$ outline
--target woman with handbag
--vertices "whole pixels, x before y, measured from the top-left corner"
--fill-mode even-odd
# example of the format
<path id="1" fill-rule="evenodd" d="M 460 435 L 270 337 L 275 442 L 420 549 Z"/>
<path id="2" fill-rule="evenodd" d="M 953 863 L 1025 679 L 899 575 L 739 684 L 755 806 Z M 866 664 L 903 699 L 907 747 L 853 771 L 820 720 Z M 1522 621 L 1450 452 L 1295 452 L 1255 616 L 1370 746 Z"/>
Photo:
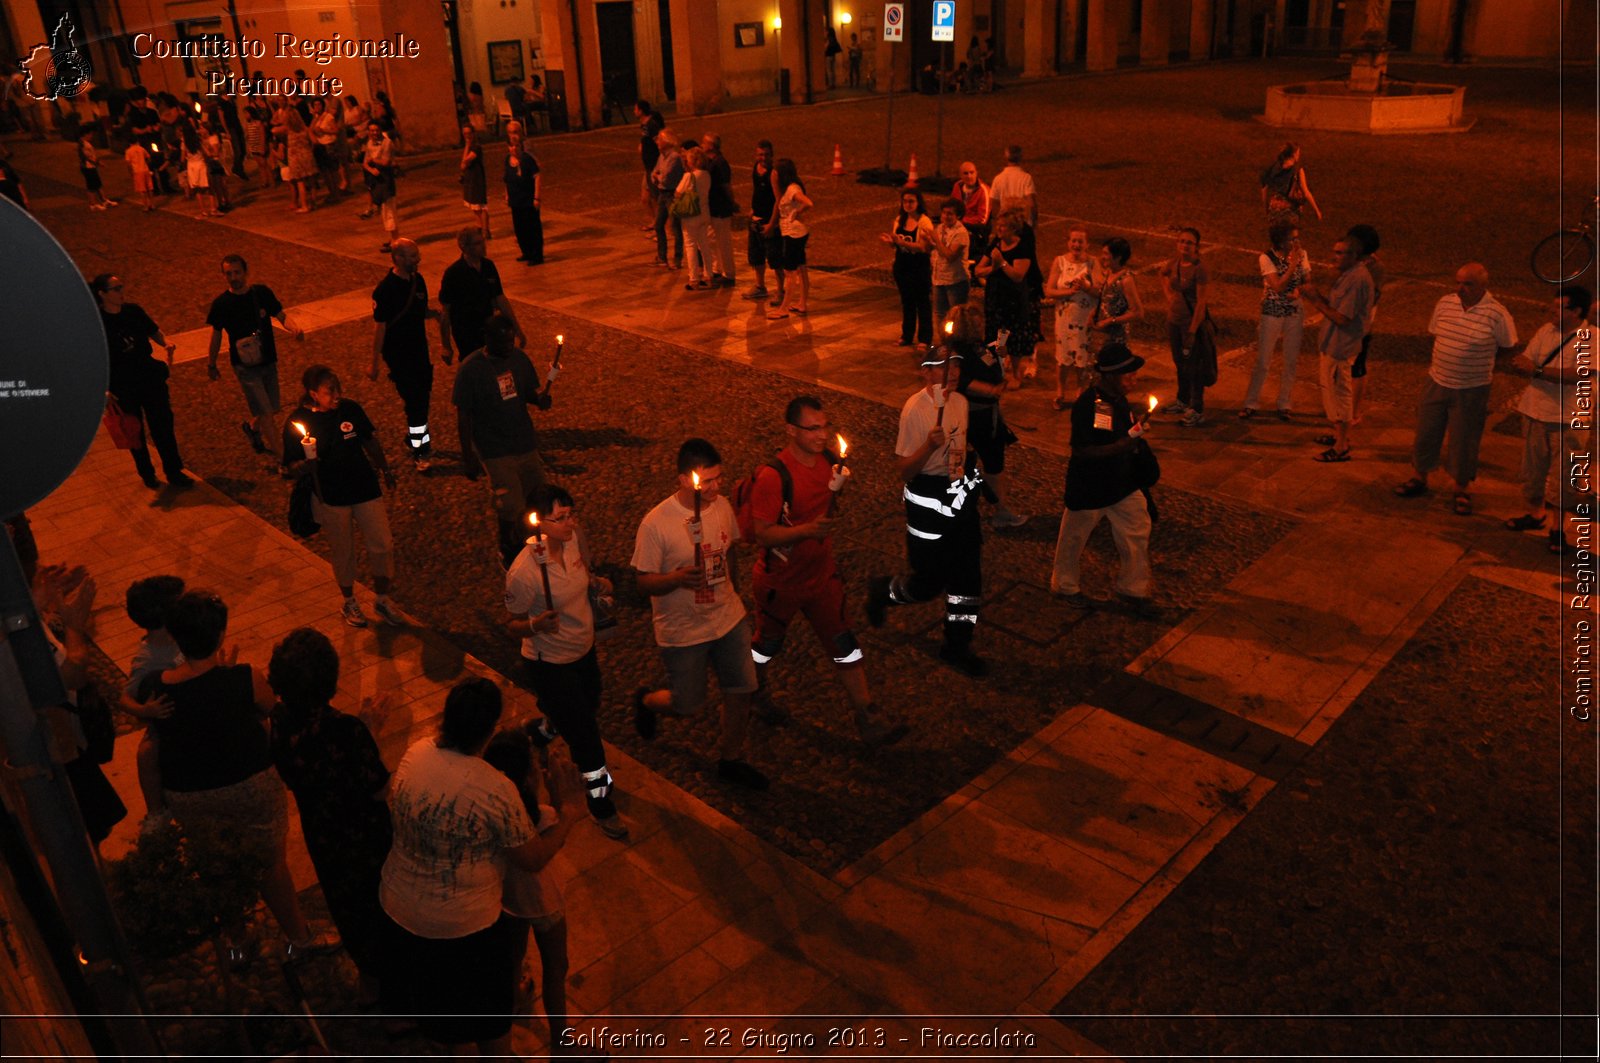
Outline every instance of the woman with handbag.
<path id="1" fill-rule="evenodd" d="M 1183 227 L 1178 232 L 1175 255 L 1161 267 L 1163 293 L 1168 303 L 1168 340 L 1178 379 L 1178 399 L 1167 407 L 1170 413 L 1181 415 L 1180 426 L 1190 428 L 1204 424 L 1204 390 L 1208 383 L 1205 378 L 1204 351 L 1197 348 L 1197 333 L 1208 321 L 1207 297 L 1210 277 L 1200 257 L 1200 234 L 1194 227 Z"/>
<path id="2" fill-rule="evenodd" d="M 184 488 L 194 482 L 184 470 L 174 433 L 174 422 L 167 383 L 175 347 L 139 305 L 123 301 L 124 281 L 114 274 L 99 274 L 90 282 L 99 304 L 110 357 L 109 394 L 106 415 L 108 426 L 123 432 L 140 478 L 150 489 L 159 489 L 146 438 L 154 443 L 169 484 Z M 153 357 L 152 341 L 161 344 L 166 354 L 165 364 Z"/>
<path id="3" fill-rule="evenodd" d="M 521 253 L 517 260 L 530 265 L 542 264 L 544 260 L 544 242 L 541 213 L 541 177 L 538 162 L 526 149 L 525 134 L 519 129 L 508 134 L 508 153 L 503 178 L 515 236 Z"/>
<path id="4" fill-rule="evenodd" d="M 282 447 L 285 467 L 293 471 L 295 464 L 306 461 L 308 468 L 301 473 L 313 478 L 313 517 L 327 537 L 333 574 L 344 600 L 341 614 L 348 625 L 362 629 L 369 623 L 353 593 L 356 568 L 354 533 L 358 528 L 365 542 L 376 595 L 374 610 L 382 621 L 398 626 L 404 623 L 389 599 L 393 575 L 393 541 L 378 482 L 379 474 L 391 491 L 397 483 L 367 414 L 358 403 L 343 398 L 339 379 L 330 367 L 314 364 L 303 373 L 304 398 L 284 425 Z"/>
<path id="5" fill-rule="evenodd" d="M 685 172 L 675 190 L 671 212 L 681 223 L 685 240 L 688 275 L 686 290 L 697 291 L 710 289 L 711 259 L 714 235 L 709 218 L 708 208 L 711 186 L 711 178 L 703 149 L 696 143 L 684 152 Z"/>
<path id="6" fill-rule="evenodd" d="M 1309 205 L 1319 221 L 1323 216 L 1310 190 L 1304 169 L 1301 165 L 1301 149 L 1296 143 L 1288 142 L 1283 145 L 1273 163 L 1264 171 L 1260 181 L 1260 192 L 1262 204 L 1267 213 L 1269 224 L 1285 223 L 1298 226 L 1302 207 Z"/>
<path id="7" fill-rule="evenodd" d="M 588 810 L 601 831 L 617 841 L 629 836 L 610 794 L 614 782 L 608 770 L 598 717 L 603 683 L 596 653 L 596 615 L 591 599 L 611 593 L 611 582 L 592 573 L 571 494 L 561 487 L 547 483 L 537 487 L 528 500 L 531 511 L 540 515 L 539 536 L 530 538 L 507 571 L 505 584 L 506 632 L 520 638 L 524 682 L 533 691 L 546 718 L 535 726 L 545 741 L 557 735 L 566 742 L 585 783 Z"/>

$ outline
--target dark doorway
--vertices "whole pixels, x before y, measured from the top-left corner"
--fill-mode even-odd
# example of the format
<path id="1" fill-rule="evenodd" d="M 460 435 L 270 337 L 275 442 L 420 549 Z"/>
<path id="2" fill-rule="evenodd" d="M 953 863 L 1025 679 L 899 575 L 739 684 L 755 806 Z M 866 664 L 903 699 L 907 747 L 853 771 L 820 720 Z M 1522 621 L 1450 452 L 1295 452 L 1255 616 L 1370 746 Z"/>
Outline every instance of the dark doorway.
<path id="1" fill-rule="evenodd" d="M 609 124 L 613 117 L 625 118 L 634 102 L 639 98 L 635 56 L 632 2 L 605 2 L 596 4 L 596 17 L 600 51 L 604 123 Z"/>
<path id="2" fill-rule="evenodd" d="M 675 72 L 671 31 L 670 0 L 658 0 L 658 12 L 662 57 L 663 89 L 665 99 L 672 100 L 676 99 L 675 82 Z"/>
<path id="3" fill-rule="evenodd" d="M 1397 51 L 1408 52 L 1412 50 L 1416 12 L 1416 0 L 1393 0 L 1391 5 L 1387 30 L 1387 36 Z"/>

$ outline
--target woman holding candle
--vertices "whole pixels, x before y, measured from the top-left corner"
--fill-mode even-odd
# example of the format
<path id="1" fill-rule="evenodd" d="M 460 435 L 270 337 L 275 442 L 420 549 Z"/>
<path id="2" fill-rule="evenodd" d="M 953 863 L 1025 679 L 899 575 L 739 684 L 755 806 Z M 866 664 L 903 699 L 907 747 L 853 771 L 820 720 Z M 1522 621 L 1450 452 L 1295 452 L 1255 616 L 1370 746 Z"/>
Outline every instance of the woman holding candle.
<path id="1" fill-rule="evenodd" d="M 366 413 L 358 403 L 343 398 L 338 376 L 326 365 L 312 365 L 302 376 L 305 396 L 284 427 L 283 452 L 286 468 L 307 461 L 314 485 L 314 515 L 328 539 L 334 576 L 344 598 L 343 617 L 351 627 L 366 628 L 368 621 L 354 595 L 355 561 L 354 529 L 359 529 L 366 544 L 376 597 L 373 609 L 384 622 L 398 625 L 404 622 L 389 600 L 393 574 L 392 538 L 378 483 L 379 474 L 392 490 L 396 481 Z"/>
<path id="2" fill-rule="evenodd" d="M 507 573 L 504 600 L 511 617 L 505 624 L 509 633 L 522 637 L 521 651 L 525 677 L 550 725 L 545 730 L 565 738 L 585 785 L 588 809 L 603 833 L 619 841 L 629 836 L 610 795 L 613 780 L 608 770 L 598 722 L 602 685 L 595 645 L 595 622 L 589 593 L 610 594 L 610 581 L 591 573 L 571 494 L 555 484 L 542 484 L 529 498 L 531 536 Z"/>
<path id="3" fill-rule="evenodd" d="M 985 341 L 993 344 L 1003 331 L 1009 333 L 1000 354 L 1010 359 L 1011 386 L 1021 387 L 1024 375 L 1032 376 L 1034 347 L 1039 337 L 1039 311 L 1042 292 L 1042 275 L 1038 266 L 1034 239 L 1021 211 L 1006 210 L 995 223 L 994 241 L 987 253 L 976 262 L 976 274 L 985 281 Z"/>

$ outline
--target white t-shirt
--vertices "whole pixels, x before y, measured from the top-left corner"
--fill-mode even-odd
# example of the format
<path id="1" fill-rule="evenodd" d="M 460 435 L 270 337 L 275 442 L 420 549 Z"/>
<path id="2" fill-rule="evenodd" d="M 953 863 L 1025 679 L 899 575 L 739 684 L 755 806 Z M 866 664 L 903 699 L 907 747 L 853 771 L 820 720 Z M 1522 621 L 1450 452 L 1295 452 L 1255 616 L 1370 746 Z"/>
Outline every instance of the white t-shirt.
<path id="1" fill-rule="evenodd" d="M 1568 378 L 1565 386 L 1549 378 L 1532 378 L 1518 400 L 1517 410 L 1534 420 L 1548 423 L 1563 422 L 1570 426 L 1579 415 L 1577 390 L 1574 375 L 1578 368 L 1578 348 L 1580 344 L 1593 344 L 1592 331 L 1585 323 L 1572 333 L 1563 333 L 1555 323 L 1545 323 L 1530 339 L 1524 352 L 1536 368 L 1543 366 L 1560 344 L 1561 350 L 1546 366 L 1547 372 L 1559 367 Z M 1583 332 L 1589 332 L 1589 338 L 1580 337 Z"/>
<path id="2" fill-rule="evenodd" d="M 919 473 L 955 479 L 963 476 L 967 441 L 968 405 L 966 397 L 954 390 L 956 373 L 952 372 L 952 381 L 942 424 L 947 436 L 946 442 L 930 454 Z M 895 453 L 902 458 L 914 455 L 925 443 L 938 418 L 938 408 L 928 386 L 924 387 L 910 397 L 902 407 Z"/>
<path id="3" fill-rule="evenodd" d="M 745 608 L 731 580 L 731 547 L 741 538 L 736 516 L 727 498 L 721 496 L 702 506 L 701 531 L 702 560 L 709 586 L 704 589 L 680 587 L 651 599 L 656 642 L 662 647 L 691 646 L 713 641 L 725 635 L 745 618 Z M 639 572 L 662 574 L 693 565 L 694 552 L 691 534 L 692 509 L 679 502 L 675 492 L 647 513 L 638 530 L 631 566 Z"/>
<path id="4" fill-rule="evenodd" d="M 1031 175 L 1017 165 L 1008 165 L 990 182 L 991 199 L 1000 201 L 991 210 L 991 217 L 996 217 L 999 211 L 1024 207 L 1024 198 L 1036 194 L 1035 184 Z"/>
<path id="5" fill-rule="evenodd" d="M 1075 281 L 1081 281 L 1090 277 L 1094 265 L 1093 260 L 1087 258 L 1081 262 L 1074 262 L 1069 255 L 1064 254 L 1056 257 L 1052 265 L 1048 284 L 1051 288 L 1062 289 Z M 1093 293 L 1079 289 L 1069 297 L 1056 299 L 1055 311 L 1058 321 L 1085 322 L 1097 304 L 1097 298 Z"/>
<path id="6" fill-rule="evenodd" d="M 572 663 L 583 657 L 594 646 L 594 620 L 588 593 L 590 572 L 581 555 L 577 539 L 571 539 L 565 545 L 561 559 L 557 560 L 553 551 L 548 551 L 547 566 L 555 610 L 559 613 L 556 632 L 536 632 L 522 641 L 521 654 L 526 659 L 558 664 Z M 535 616 L 552 608 L 545 600 L 543 580 L 534 545 L 526 545 L 516 558 L 506 576 L 504 601 L 508 611 L 519 616 Z"/>
<path id="7" fill-rule="evenodd" d="M 798 238 L 808 235 L 808 227 L 798 215 L 802 207 L 798 202 L 798 196 L 803 193 L 798 184 L 791 184 L 783 192 L 778 204 L 780 236 Z"/>
<path id="8" fill-rule="evenodd" d="M 954 285 L 966 280 L 966 262 L 969 256 L 970 235 L 959 221 L 949 227 L 940 224 L 934 228 L 934 244 L 931 254 L 932 283 L 936 285 Z M 941 246 L 954 246 L 958 249 L 955 255 L 948 256 L 941 250 Z"/>
<path id="9" fill-rule="evenodd" d="M 461 938 L 489 927 L 500 917 L 505 849 L 518 847 L 535 836 L 535 828 L 512 781 L 480 758 L 439 748 L 432 737 L 412 744 L 392 777 L 389 801 L 393 826 L 393 845 L 382 870 L 379 899 L 384 910 L 403 928 L 425 939 Z"/>

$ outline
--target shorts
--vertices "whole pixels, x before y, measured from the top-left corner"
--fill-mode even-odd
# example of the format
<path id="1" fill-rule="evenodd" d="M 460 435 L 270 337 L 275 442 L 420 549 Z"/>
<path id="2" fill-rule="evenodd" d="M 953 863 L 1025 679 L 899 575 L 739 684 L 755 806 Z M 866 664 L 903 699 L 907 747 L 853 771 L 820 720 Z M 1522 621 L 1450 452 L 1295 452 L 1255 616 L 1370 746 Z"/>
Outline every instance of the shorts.
<path id="1" fill-rule="evenodd" d="M 91 168 L 83 167 L 79 169 L 83 176 L 87 190 L 91 192 L 97 192 L 101 191 L 103 184 L 98 168 Z"/>
<path id="2" fill-rule="evenodd" d="M 1352 367 L 1351 363 L 1336 360 L 1324 354 L 1320 357 L 1319 377 L 1325 414 L 1330 422 L 1349 422 L 1353 417 Z"/>
<path id="3" fill-rule="evenodd" d="M 789 625 L 796 615 L 803 613 L 826 651 L 838 667 L 851 667 L 861 663 L 862 654 L 847 617 L 842 579 L 836 570 L 794 587 L 771 581 L 758 573 L 753 581 L 756 607 L 752 654 L 758 664 L 774 658 L 781 648 Z"/>
<path id="4" fill-rule="evenodd" d="M 782 255 L 781 268 L 787 271 L 798 269 L 806 265 L 806 246 L 808 235 L 797 237 L 782 236 Z"/>
<path id="5" fill-rule="evenodd" d="M 153 189 L 153 176 L 149 170 L 136 172 L 132 175 L 133 185 L 135 192 L 141 194 L 151 193 Z"/>
<path id="6" fill-rule="evenodd" d="M 747 261 L 754 268 L 759 268 L 770 264 L 775 269 L 783 269 L 783 238 L 777 232 L 769 236 L 758 230 L 753 229 L 748 232 L 747 243 Z"/>
<path id="7" fill-rule="evenodd" d="M 697 712 L 708 700 L 707 666 L 715 667 L 719 686 L 724 694 L 752 693 L 758 686 L 753 659 L 750 655 L 751 631 L 749 619 L 745 618 L 720 638 L 689 646 L 661 647 L 660 654 L 669 674 L 669 683 L 673 713 L 687 715 Z"/>
<path id="8" fill-rule="evenodd" d="M 238 380 L 251 413 L 256 416 L 264 416 L 276 413 L 281 407 L 277 366 L 275 362 L 257 366 L 232 365 L 233 370 Z"/>
<path id="9" fill-rule="evenodd" d="M 1370 333 L 1363 337 L 1360 351 L 1351 364 L 1350 375 L 1352 380 L 1363 378 L 1367 375 L 1366 362 L 1372 338 Z"/>

